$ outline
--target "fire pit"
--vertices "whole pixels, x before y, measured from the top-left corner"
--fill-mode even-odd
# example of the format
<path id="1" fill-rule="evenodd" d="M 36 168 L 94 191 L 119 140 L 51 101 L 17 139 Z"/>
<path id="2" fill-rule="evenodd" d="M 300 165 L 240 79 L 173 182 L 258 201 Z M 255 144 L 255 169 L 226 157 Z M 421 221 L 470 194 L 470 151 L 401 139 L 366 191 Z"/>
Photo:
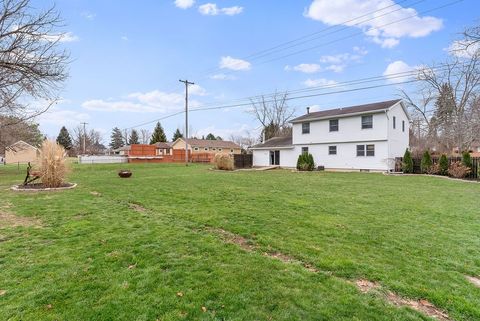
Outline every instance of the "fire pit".
<path id="1" fill-rule="evenodd" d="M 132 172 L 129 170 L 120 170 L 118 173 L 118 175 L 122 178 L 128 178 L 132 176 Z"/>

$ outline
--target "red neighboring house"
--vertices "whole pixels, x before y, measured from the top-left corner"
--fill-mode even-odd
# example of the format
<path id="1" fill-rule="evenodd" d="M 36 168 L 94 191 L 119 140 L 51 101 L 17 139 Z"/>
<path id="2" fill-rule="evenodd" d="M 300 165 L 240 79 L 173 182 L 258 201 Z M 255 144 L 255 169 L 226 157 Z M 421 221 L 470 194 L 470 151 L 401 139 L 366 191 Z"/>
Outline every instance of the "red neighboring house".
<path id="1" fill-rule="evenodd" d="M 185 150 L 174 150 L 170 144 L 161 142 L 152 145 L 142 144 L 133 144 L 124 149 L 129 163 L 162 163 L 185 162 Z M 192 155 L 191 150 L 188 153 L 189 160 L 193 162 L 211 162 L 213 159 L 213 155 L 204 155 L 198 154 Z"/>

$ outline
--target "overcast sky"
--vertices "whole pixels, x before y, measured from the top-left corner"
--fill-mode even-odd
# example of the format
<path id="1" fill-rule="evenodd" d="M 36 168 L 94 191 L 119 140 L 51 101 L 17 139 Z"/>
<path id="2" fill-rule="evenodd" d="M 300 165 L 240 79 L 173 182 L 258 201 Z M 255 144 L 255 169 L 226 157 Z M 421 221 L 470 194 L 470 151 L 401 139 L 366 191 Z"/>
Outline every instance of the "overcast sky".
<path id="1" fill-rule="evenodd" d="M 116 0 L 56 0 L 56 5 L 66 23 L 63 45 L 70 51 L 72 60 L 70 76 L 61 94 L 62 101 L 37 120 L 48 136 L 55 137 L 62 125 L 72 128 L 83 122 L 103 133 L 107 144 L 112 127 L 126 128 L 167 116 L 182 110 L 184 102 L 184 86 L 177 80 L 187 79 L 196 83 L 190 90 L 192 108 L 237 104 L 237 99 L 277 91 L 317 88 L 307 94 L 325 93 L 375 85 L 389 85 L 383 87 L 290 100 L 289 104 L 300 116 L 308 105 L 317 110 L 397 98 L 400 86 L 413 91 L 412 85 L 390 84 L 408 80 L 404 78 L 384 79 L 378 82 L 359 85 L 336 85 L 343 82 L 407 71 L 415 67 L 446 59 L 449 48 L 464 28 L 477 23 L 480 2 L 476 0 L 422 0 L 336 0 L 248 1 L 234 0 L 211 2 L 196 0 L 148 0 L 138 1 Z M 257 133 L 259 125 L 248 111 L 248 105 L 223 109 L 192 112 L 189 116 L 194 135 L 200 136 L 211 132 L 226 138 L 233 134 Z M 184 115 L 180 114 L 161 121 L 170 139 L 177 126 L 183 130 Z M 47 8 L 49 1 L 33 0 L 36 8 Z M 154 123 L 142 126 L 153 130 Z"/>

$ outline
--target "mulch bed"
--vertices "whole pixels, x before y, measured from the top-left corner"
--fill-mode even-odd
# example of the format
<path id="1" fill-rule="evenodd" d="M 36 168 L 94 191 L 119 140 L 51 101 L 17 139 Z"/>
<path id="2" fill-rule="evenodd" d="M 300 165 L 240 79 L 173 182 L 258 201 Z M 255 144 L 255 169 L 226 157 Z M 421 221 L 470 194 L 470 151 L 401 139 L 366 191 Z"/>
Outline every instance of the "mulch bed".
<path id="1" fill-rule="evenodd" d="M 46 187 L 44 184 L 40 183 L 33 183 L 35 184 L 21 185 L 16 185 L 11 188 L 12 190 L 17 191 L 51 191 L 62 190 L 71 189 L 77 186 L 77 184 L 73 183 L 65 183 L 60 186 L 61 187 L 52 188 Z"/>

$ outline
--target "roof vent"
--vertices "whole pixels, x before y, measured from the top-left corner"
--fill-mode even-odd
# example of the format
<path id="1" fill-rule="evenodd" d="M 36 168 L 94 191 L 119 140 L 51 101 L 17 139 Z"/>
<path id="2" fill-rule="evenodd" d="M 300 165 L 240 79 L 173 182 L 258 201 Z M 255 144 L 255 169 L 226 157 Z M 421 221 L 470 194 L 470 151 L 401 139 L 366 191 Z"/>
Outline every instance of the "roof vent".
<path id="1" fill-rule="evenodd" d="M 307 114 L 311 113 L 310 112 L 310 107 L 307 107 L 306 110 L 307 110 Z"/>

